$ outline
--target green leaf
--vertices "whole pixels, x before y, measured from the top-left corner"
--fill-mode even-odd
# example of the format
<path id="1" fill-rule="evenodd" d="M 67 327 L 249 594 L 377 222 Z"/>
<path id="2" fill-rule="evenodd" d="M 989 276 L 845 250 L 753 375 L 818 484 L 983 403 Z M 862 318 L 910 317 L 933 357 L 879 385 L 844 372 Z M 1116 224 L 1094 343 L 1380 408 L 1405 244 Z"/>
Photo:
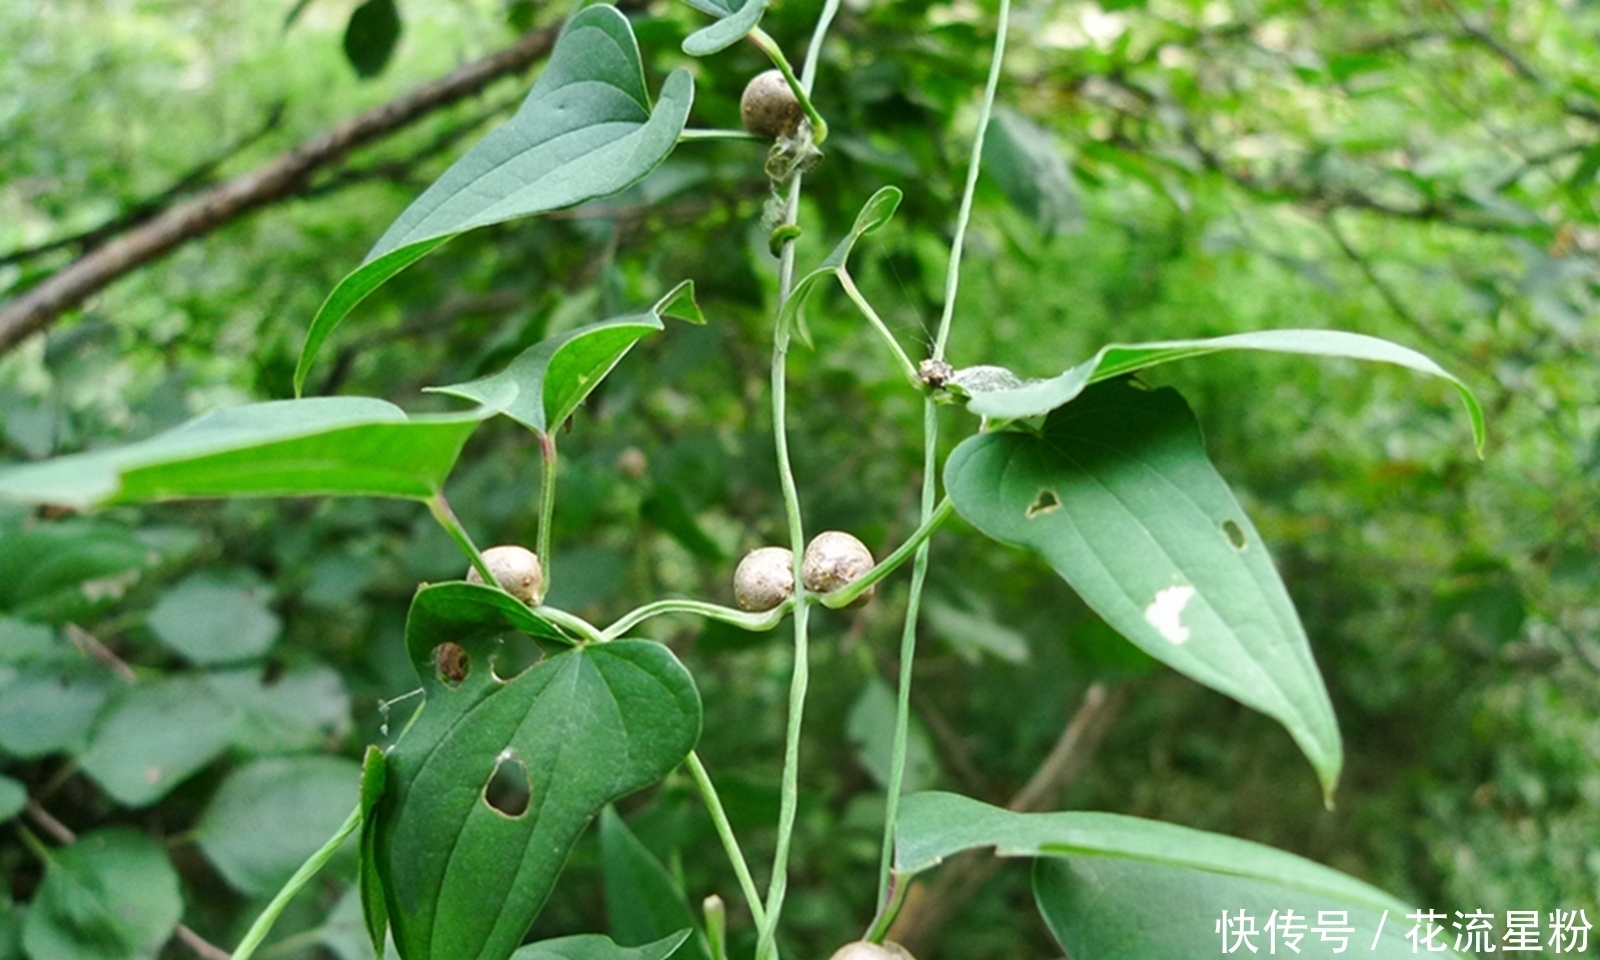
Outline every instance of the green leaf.
<path id="1" fill-rule="evenodd" d="M 888 789 L 891 777 L 894 729 L 896 724 L 897 708 L 894 690 L 879 677 L 871 677 L 849 712 L 846 730 L 846 737 L 855 749 L 856 758 L 880 789 Z M 939 773 L 937 754 L 920 719 L 913 713 L 908 737 L 902 792 L 914 792 L 937 780 Z"/>
<path id="2" fill-rule="evenodd" d="M 6 776 L 0 775 L 0 824 L 12 819 L 25 808 L 27 800 L 27 791 L 23 784 L 16 780 Z"/>
<path id="3" fill-rule="evenodd" d="M 120 827 L 82 835 L 76 842 L 52 855 L 42 884 L 31 904 L 23 927 L 23 942 L 30 960 L 129 960 L 153 957 L 175 928 L 183 909 L 177 874 L 159 844 L 144 835 Z"/>
<path id="4" fill-rule="evenodd" d="M 623 943 L 648 943 L 695 927 L 693 915 L 682 887 L 655 856 L 628 827 L 612 806 L 607 806 L 600 816 L 600 837 L 607 915 L 612 938 Z M 695 936 L 681 953 L 686 960 L 707 960 L 710 950 Z"/>
<path id="5" fill-rule="evenodd" d="M 202 679 L 220 699 L 230 705 L 236 717 L 229 746 L 250 756 L 314 751 L 346 732 L 350 725 L 350 698 L 338 672 L 327 666 L 304 666 L 283 670 L 271 664 L 267 667 L 208 671 Z"/>
<path id="6" fill-rule="evenodd" d="M 685 280 L 644 312 L 593 323 L 545 340 L 526 349 L 501 372 L 465 383 L 426 389 L 484 403 L 491 397 L 502 398 L 505 415 L 542 434 L 560 426 L 641 337 L 664 328 L 663 315 L 704 324 L 704 318 L 693 298 L 693 283 Z"/>
<path id="7" fill-rule="evenodd" d="M 244 586 L 210 571 L 187 577 L 167 592 L 150 612 L 147 622 L 152 631 L 167 646 L 196 664 L 219 664 L 255 658 L 266 652 L 281 634 L 282 622 L 268 605 L 269 593 L 264 588 Z"/>
<path id="8" fill-rule="evenodd" d="M 66 668 L 56 665 L 30 665 L 9 675 L 0 672 L 0 751 L 21 759 L 31 759 L 59 752 L 74 752 L 84 749 L 91 725 L 110 694 L 110 681 L 103 669 L 82 664 Z"/>
<path id="9" fill-rule="evenodd" d="M 700 29 L 686 38 L 682 45 L 683 52 L 691 56 L 701 57 L 716 53 L 737 42 L 759 23 L 767 4 L 767 0 L 689 0 L 690 6 L 719 18 L 716 22 Z"/>
<path id="10" fill-rule="evenodd" d="M 1042 914 L 1069 955 L 1086 960 L 1182 960 L 1219 953 L 1220 934 L 1213 932 L 1223 910 L 1252 912 L 1263 927 L 1274 910 L 1294 909 L 1309 926 L 1316 923 L 1319 910 L 1345 911 L 1355 931 L 1349 945 L 1364 956 L 1385 910 L 1389 912 L 1377 956 L 1410 956 L 1405 905 L 1382 891 L 1320 864 L 1257 843 L 1142 818 L 1095 812 L 1017 813 L 950 793 L 922 793 L 904 798 L 896 831 L 896 871 L 906 878 L 968 848 L 994 847 L 999 855 L 1037 857 L 1035 891 Z M 1302 952 L 1311 944 L 1324 945 L 1316 934 L 1308 934 Z M 1255 941 L 1262 956 L 1267 954 L 1265 935 Z"/>
<path id="11" fill-rule="evenodd" d="M 627 19 L 611 5 L 587 7 L 572 17 L 556 43 L 543 73 L 516 114 L 473 147 L 403 212 L 368 254 L 362 265 L 336 285 L 311 323 L 294 378 L 297 396 L 322 343 L 355 305 L 390 278 L 454 236 L 471 229 L 571 206 L 616 192 L 643 178 L 671 152 L 687 119 L 694 87 L 688 72 L 675 69 L 662 86 L 660 103 L 652 110 L 637 44 Z"/>
<path id="12" fill-rule="evenodd" d="M 155 567 L 159 559 L 137 533 L 124 525 L 83 518 L 70 518 L 4 534 L 5 549 L 0 550 L 0 609 L 11 610 L 27 618 L 55 623 L 87 620 L 117 603 Z M 6 472 L 0 470 L 0 498 L 4 495 Z"/>
<path id="13" fill-rule="evenodd" d="M 361 78 L 369 78 L 381 73 L 392 55 L 401 33 L 402 25 L 394 0 L 366 0 L 351 13 L 343 39 L 343 48 L 346 58 Z"/>
<path id="14" fill-rule="evenodd" d="M 93 731 L 88 748 L 80 759 L 83 768 L 111 797 L 123 805 L 136 808 L 152 804 L 185 779 L 208 764 L 227 748 L 237 717 L 230 705 L 216 696 L 201 678 L 178 676 L 128 687 L 107 708 Z"/>
<path id="15" fill-rule="evenodd" d="M 427 498 L 440 490 L 464 443 L 481 421 L 496 412 L 493 407 L 453 414 L 409 418 L 396 406 L 373 398 L 332 397 L 258 403 L 209 412 L 154 438 L 122 447 L 74 455 L 0 471 L 0 500 L 54 504 L 77 508 L 186 498 L 333 495 Z"/>
<path id="16" fill-rule="evenodd" d="M 385 759 L 382 795 L 370 813 L 371 835 L 363 839 L 374 865 L 362 871 L 370 886 L 380 886 L 396 946 L 408 960 L 504 960 L 516 949 L 556 880 L 572 844 L 605 803 L 659 780 L 683 759 L 699 737 L 701 715 L 699 696 L 685 669 L 665 646 L 639 639 L 589 644 L 549 658 L 509 680 L 494 674 L 495 633 L 514 628 L 509 616 L 491 617 L 482 606 L 439 604 L 430 593 L 466 584 L 447 584 L 420 590 L 407 623 L 407 647 L 427 697 L 406 733 Z"/>
<path id="17" fill-rule="evenodd" d="M 529 944 L 517 950 L 512 956 L 516 960 L 665 960 L 676 952 L 679 946 L 688 938 L 690 931 L 685 928 L 656 942 L 636 947 L 621 947 L 604 936 L 593 934 L 575 935 Z"/>
<path id="18" fill-rule="evenodd" d="M 863 206 L 846 237 L 839 242 L 822 264 L 802 277 L 795 285 L 791 297 L 781 306 L 778 317 L 778 335 L 785 340 L 797 326 L 803 329 L 803 310 L 806 298 L 822 279 L 834 276 L 844 269 L 855 244 L 862 236 L 883 226 L 894 214 L 903 196 L 902 191 L 892 186 L 885 186 L 876 191 Z"/>
<path id="19" fill-rule="evenodd" d="M 347 759 L 329 756 L 267 757 L 233 772 L 213 796 L 195 831 L 201 850 L 233 888 L 249 896 L 265 898 L 277 892 L 300 865 L 335 834 L 358 799 L 359 766 Z"/>
<path id="20" fill-rule="evenodd" d="M 1261 538 L 1207 458 L 1197 422 L 1180 396 L 1169 388 L 1149 392 L 1122 380 L 1097 385 L 1049 415 L 1040 433 L 988 433 L 965 440 L 946 462 L 945 483 L 958 512 L 990 537 L 1038 552 L 1102 618 L 1145 652 L 1182 673 L 1282 722 L 1315 767 L 1326 795 L 1331 795 L 1342 761 L 1342 748 L 1332 708 L 1298 617 Z"/>
<path id="21" fill-rule="evenodd" d="M 414 595 L 407 622 L 407 636 L 448 638 L 450 630 L 466 630 L 483 636 L 513 630 L 538 639 L 552 640 L 570 644 L 574 640 L 557 625 L 541 616 L 522 602 L 497 588 L 463 581 L 453 581 L 423 586 Z"/>
<path id="22" fill-rule="evenodd" d="M 385 753 L 376 746 L 369 745 L 364 756 L 359 792 L 362 825 L 359 837 L 360 846 L 358 886 L 363 922 L 375 957 L 383 956 L 392 943 L 388 937 L 388 917 L 383 877 L 378 867 L 376 817 L 375 812 L 387 786 L 387 762 Z"/>
<path id="23" fill-rule="evenodd" d="M 1250 350 L 1357 359 L 1393 364 L 1447 380 L 1457 389 L 1471 419 L 1475 445 L 1481 455 L 1485 439 L 1484 415 L 1478 401 L 1464 383 L 1423 354 L 1381 338 L 1333 330 L 1287 329 L 1236 334 L 1214 338 L 1106 345 L 1095 356 L 1051 379 L 1024 382 L 1000 368 L 980 367 L 957 371 L 951 383 L 969 395 L 968 409 L 982 416 L 1000 419 L 1019 419 L 1043 414 L 1070 401 L 1091 384 L 1162 363 L 1229 350 Z"/>
<path id="24" fill-rule="evenodd" d="M 1082 210 L 1069 170 L 1050 133 L 1020 113 L 1002 106 L 996 108 L 990 133 L 984 144 L 983 171 L 994 179 L 1012 205 L 1032 220 L 1047 237 L 1081 226 Z"/>

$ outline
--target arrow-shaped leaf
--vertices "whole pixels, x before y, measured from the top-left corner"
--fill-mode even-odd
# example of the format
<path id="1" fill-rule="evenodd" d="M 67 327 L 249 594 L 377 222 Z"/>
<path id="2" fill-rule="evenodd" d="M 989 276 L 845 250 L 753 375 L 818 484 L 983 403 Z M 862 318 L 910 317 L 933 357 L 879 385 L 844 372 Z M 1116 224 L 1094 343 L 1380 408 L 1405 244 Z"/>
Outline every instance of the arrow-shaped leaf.
<path id="1" fill-rule="evenodd" d="M 1213 338 L 1107 345 L 1092 358 L 1051 379 L 1025 382 L 996 367 L 978 367 L 956 372 L 950 382 L 969 396 L 968 408 L 979 415 L 1001 419 L 1018 419 L 1040 415 L 1071 401 L 1088 385 L 1158 364 L 1230 350 L 1248 350 L 1335 357 L 1389 363 L 1445 379 L 1456 388 L 1470 415 L 1476 448 L 1483 451 L 1485 428 L 1482 408 L 1465 384 L 1426 356 L 1414 350 L 1377 337 L 1340 331 L 1307 329 L 1284 329 L 1237 334 Z"/>
<path id="2" fill-rule="evenodd" d="M 491 397 L 512 396 L 503 413 L 539 433 L 559 427 L 641 337 L 663 328 L 662 316 L 671 316 L 695 323 L 705 323 L 693 296 L 693 283 L 685 280 L 645 312 L 590 324 L 537 343 L 520 353 L 503 371 L 465 383 L 427 389 L 482 402 Z"/>
<path id="3" fill-rule="evenodd" d="M 892 186 L 885 186 L 876 191 L 863 206 L 846 237 L 841 240 L 819 266 L 802 277 L 795 285 L 791 295 L 780 308 L 778 319 L 778 336 L 786 338 L 793 329 L 803 329 L 803 310 L 806 299 L 822 279 L 834 276 L 844 269 L 855 244 L 862 236 L 879 228 L 893 216 L 903 196 L 902 191 Z"/>
<path id="4" fill-rule="evenodd" d="M 1049 415 L 1040 433 L 989 433 L 967 439 L 948 459 L 944 479 L 957 511 L 990 537 L 1029 548 L 1040 554 L 1102 618 L 1143 650 L 1182 673 L 1282 722 L 1308 757 L 1330 796 L 1342 763 L 1342 748 L 1332 709 L 1300 621 L 1260 536 L 1207 458 L 1197 422 L 1176 390 L 1140 390 L 1124 379 L 1097 385 Z"/>
<path id="5" fill-rule="evenodd" d="M 143 442 L 0 470 L 0 499 L 65 505 L 75 508 L 189 498 L 334 495 L 426 498 L 439 491 L 468 437 L 480 422 L 497 411 L 492 406 L 450 415 L 408 417 L 399 407 L 373 398 L 334 397 L 266 402 L 213 411 Z"/>
<path id="6" fill-rule="evenodd" d="M 896 872 L 906 878 L 964 850 L 993 846 L 999 855 L 1035 857 L 1035 895 L 1042 914 L 1069 955 L 1082 960 L 1182 960 L 1219 951 L 1218 920 L 1245 912 L 1254 919 L 1258 935 L 1253 941 L 1261 954 L 1267 954 L 1267 933 L 1262 929 L 1276 911 L 1280 924 L 1291 909 L 1298 916 L 1305 949 L 1314 943 L 1330 951 L 1338 944 L 1313 931 L 1314 926 L 1354 928 L 1343 935 L 1385 959 L 1412 955 L 1406 905 L 1380 890 L 1330 868 L 1280 850 L 1235 838 L 1141 818 L 1094 812 L 1017 813 L 950 793 L 918 793 L 904 798 L 896 828 Z M 1323 911 L 1345 917 L 1323 923 Z M 1458 952 L 1443 956 L 1463 960 Z"/>
<path id="7" fill-rule="evenodd" d="M 627 19 L 612 6 L 600 5 L 583 9 L 570 20 L 555 44 L 547 66 L 518 112 L 455 163 L 393 223 L 359 268 L 339 282 L 313 319 L 295 374 L 295 392 L 300 393 L 314 357 L 327 337 L 357 303 L 393 276 L 451 238 L 470 229 L 569 206 L 617 192 L 647 175 L 671 152 L 686 121 L 693 96 L 693 83 L 687 71 L 675 70 L 663 84 L 660 102 L 652 109 L 637 44 Z"/>
<path id="8" fill-rule="evenodd" d="M 687 0 L 694 8 L 718 18 L 715 22 L 691 34 L 682 45 L 683 52 L 691 56 L 701 57 L 716 53 L 737 42 L 759 23 L 769 0 Z"/>
<path id="9" fill-rule="evenodd" d="M 683 759 L 699 737 L 700 700 L 688 673 L 665 646 L 637 639 L 591 644 L 551 657 L 510 680 L 494 675 L 495 632 L 520 628 L 474 607 L 453 618 L 458 591 L 442 594 L 442 585 L 419 591 L 407 624 L 407 646 L 426 693 L 426 702 L 383 765 L 382 796 L 373 808 L 362 845 L 376 862 L 361 874 L 366 885 L 381 884 L 384 909 L 368 906 L 368 918 L 387 916 L 399 952 L 410 960 L 504 960 L 516 950 L 586 824 L 606 803 L 660 779 Z"/>

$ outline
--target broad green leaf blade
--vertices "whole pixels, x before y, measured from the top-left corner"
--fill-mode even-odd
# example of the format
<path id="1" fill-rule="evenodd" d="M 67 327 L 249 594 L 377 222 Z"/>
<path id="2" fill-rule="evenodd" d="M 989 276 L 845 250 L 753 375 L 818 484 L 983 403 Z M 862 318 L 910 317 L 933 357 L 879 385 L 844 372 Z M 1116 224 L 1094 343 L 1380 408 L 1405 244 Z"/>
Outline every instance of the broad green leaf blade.
<path id="1" fill-rule="evenodd" d="M 1040 433 L 989 433 L 967 439 L 948 459 L 944 479 L 957 511 L 989 537 L 1037 551 L 1103 619 L 1140 648 L 1180 672 L 1282 722 L 1318 772 L 1325 794 L 1331 796 L 1342 762 L 1342 747 L 1332 708 L 1296 612 L 1260 536 L 1206 456 L 1198 425 L 1174 389 L 1142 390 L 1121 379 L 1088 388 L 1075 402 L 1051 412 Z"/>
<path id="2" fill-rule="evenodd" d="M 553 640 L 569 644 L 574 641 L 561 628 L 516 598 L 497 588 L 463 581 L 454 581 L 424 586 L 414 595 L 407 623 L 408 637 L 414 634 L 422 638 L 446 637 L 451 630 L 466 630 L 478 635 L 489 635 L 514 631 L 539 639 Z"/>
<path id="3" fill-rule="evenodd" d="M 1415 923 L 1406 916 L 1416 911 L 1391 898 L 1353 897 L 1302 884 L 1299 868 L 1313 863 L 1262 846 L 1285 862 L 1253 864 L 1278 873 L 1272 878 L 1217 874 L 1216 870 L 1101 856 L 1046 857 L 1034 864 L 1034 893 L 1042 917 L 1069 956 L 1083 960 L 1183 960 L 1226 953 L 1252 955 L 1246 941 L 1261 955 L 1294 955 L 1291 944 L 1303 955 L 1332 956 L 1336 951 L 1376 960 L 1399 960 L 1417 955 L 1407 935 Z M 1435 944 L 1449 948 L 1457 932 L 1443 916 Z M 1430 952 L 1424 947 L 1421 954 L 1452 960 L 1467 960 L 1471 955 L 1449 950 Z M 1252 850 L 1221 851 L 1241 858 L 1271 859 Z M 1242 929 L 1255 933 L 1241 942 Z M 1234 840 L 1240 847 L 1256 845 Z M 1227 933 L 1218 928 L 1226 920 Z"/>
<path id="4" fill-rule="evenodd" d="M 327 756 L 267 757 L 233 772 L 211 799 L 195 831 L 201 850 L 233 888 L 251 897 L 267 898 L 277 892 L 296 870 L 338 830 L 357 800 L 360 768 L 347 758 Z"/>
<path id="5" fill-rule="evenodd" d="M 503 960 L 515 950 L 553 885 L 574 841 L 605 803 L 657 781 L 681 761 L 699 737 L 701 714 L 699 696 L 685 669 L 663 645 L 634 639 L 587 645 L 549 658 L 509 680 L 495 676 L 493 635 L 507 625 L 470 608 L 459 621 L 444 615 L 446 606 L 422 599 L 430 592 L 465 585 L 452 584 L 420 590 L 407 626 L 407 646 L 427 698 L 403 738 L 387 755 L 383 792 L 371 815 L 370 851 L 397 947 L 406 960 Z M 500 792 L 508 780 L 521 789 Z"/>
<path id="6" fill-rule="evenodd" d="M 196 664 L 218 664 L 252 659 L 265 653 L 279 637 L 283 623 L 269 606 L 270 588 L 239 584 L 209 571 L 190 576 L 166 592 L 147 617 L 147 625 L 165 645 Z"/>
<path id="7" fill-rule="evenodd" d="M 359 838 L 360 848 L 357 891 L 361 901 L 362 918 L 375 958 L 384 956 L 387 942 L 388 918 L 383 879 L 378 867 L 375 811 L 384 794 L 387 782 L 386 754 L 376 746 L 369 745 L 364 756 L 359 791 L 359 799 L 362 822 Z"/>
<path id="8" fill-rule="evenodd" d="M 846 237 L 838 243 L 821 265 L 808 273 L 797 282 L 789 299 L 784 302 L 778 314 L 778 335 L 786 340 L 792 330 L 803 321 L 803 310 L 806 299 L 821 280 L 835 275 L 844 268 L 856 242 L 863 236 L 879 228 L 892 217 L 903 197 L 902 191 L 892 186 L 885 186 L 876 191 L 863 206 Z"/>
<path id="9" fill-rule="evenodd" d="M 0 670 L 0 751 L 20 759 L 31 759 L 59 752 L 78 752 L 84 749 L 95 718 L 112 692 L 112 681 L 98 665 L 77 664 L 66 668 L 48 664 L 29 664 L 15 670 Z"/>
<path id="10" fill-rule="evenodd" d="M 553 48 L 545 69 L 517 113 L 457 161 L 394 222 L 358 268 L 335 287 L 312 321 L 295 374 L 295 393 L 301 393 L 309 368 L 323 342 L 354 305 L 387 280 L 453 236 L 475 228 L 574 205 L 617 192 L 644 177 L 671 152 L 688 117 L 694 87 L 688 72 L 676 69 L 664 83 L 658 104 L 652 109 L 637 44 L 627 19 L 611 5 L 586 7 L 571 18 Z"/>
<path id="11" fill-rule="evenodd" d="M 79 759 L 83 768 L 112 798 L 125 806 L 138 808 L 154 803 L 187 778 L 207 765 L 227 748 L 237 716 L 230 705 L 216 696 L 205 682 L 198 677 L 178 676 L 142 683 L 127 689 L 106 708 L 92 732 L 88 749 Z"/>
<path id="12" fill-rule="evenodd" d="M 1000 419 L 1018 419 L 1041 415 L 1072 400 L 1088 385 L 1158 364 L 1229 350 L 1248 350 L 1355 359 L 1393 364 L 1444 379 L 1455 387 L 1467 409 L 1471 421 L 1476 449 L 1481 453 L 1485 440 L 1484 416 L 1480 404 L 1465 384 L 1422 353 L 1380 338 L 1341 331 L 1305 329 L 1284 329 L 1237 334 L 1214 338 L 1106 345 L 1092 358 L 1051 379 L 1024 382 L 992 366 L 957 372 L 951 382 L 969 396 L 968 409 L 980 415 Z"/>
<path id="13" fill-rule="evenodd" d="M 439 491 L 468 437 L 495 408 L 443 415 L 409 417 L 394 405 L 373 398 L 337 397 L 266 402 L 213 411 L 150 439 L 127 446 L 74 455 L 0 471 L 0 500 L 55 504 L 77 508 L 189 498 L 334 495 L 426 498 Z"/>
<path id="14" fill-rule="evenodd" d="M 985 139 L 983 172 L 994 179 L 1012 205 L 1031 219 L 1045 236 L 1076 228 L 1082 221 L 1081 205 L 1066 162 L 1058 150 L 1050 133 L 1017 111 L 1002 106 L 996 108 L 989 137 Z"/>
<path id="15" fill-rule="evenodd" d="M 491 397 L 512 396 L 502 412 L 538 433 L 547 433 L 564 422 L 641 337 L 664 328 L 662 316 L 672 316 L 698 323 L 705 322 L 693 297 L 693 283 L 685 280 L 648 310 L 587 325 L 534 344 L 516 357 L 503 371 L 465 383 L 427 389 L 484 403 Z"/>
<path id="16" fill-rule="evenodd" d="M 682 45 L 683 52 L 691 56 L 701 57 L 716 53 L 736 43 L 758 24 L 767 5 L 767 0 L 691 0 L 691 6 L 720 18 L 715 22 L 700 29 L 686 38 Z"/>
<path id="17" fill-rule="evenodd" d="M 50 860 L 44 880 L 29 907 L 23 927 L 23 943 L 30 960 L 129 960 L 154 957 L 175 928 L 183 911 L 178 876 L 159 844 L 145 835 L 118 827 L 80 836 L 76 842 L 56 852 Z"/>
<path id="18" fill-rule="evenodd" d="M 689 929 L 683 929 L 658 941 L 637 947 L 622 947 L 604 936 L 593 934 L 576 935 L 538 942 L 521 947 L 512 956 L 514 960 L 664 960 L 674 954 L 689 935 Z"/>
<path id="19" fill-rule="evenodd" d="M 607 806 L 600 816 L 600 838 L 607 914 L 611 937 L 622 943 L 649 943 L 695 927 L 694 919 L 684 891 L 662 863 L 637 837 L 611 806 Z M 679 954 L 684 960 L 708 960 L 709 950 L 694 937 Z"/>
<path id="20" fill-rule="evenodd" d="M 381 73 L 388 62 L 400 37 L 402 25 L 394 0 L 366 0 L 351 13 L 343 39 L 343 49 L 348 61 L 360 77 L 369 78 Z"/>

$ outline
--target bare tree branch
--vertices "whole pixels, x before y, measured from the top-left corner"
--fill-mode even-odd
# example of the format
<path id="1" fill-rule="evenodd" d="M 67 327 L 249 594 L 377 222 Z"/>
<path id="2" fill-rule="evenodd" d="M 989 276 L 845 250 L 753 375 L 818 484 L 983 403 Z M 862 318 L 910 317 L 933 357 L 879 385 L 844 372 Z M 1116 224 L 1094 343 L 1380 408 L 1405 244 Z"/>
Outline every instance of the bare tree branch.
<path id="1" fill-rule="evenodd" d="M 90 252 L 0 308 L 0 355 L 127 273 L 254 210 L 306 190 L 310 175 L 355 149 L 392 134 L 437 109 L 474 95 L 498 78 L 524 70 L 549 53 L 560 28 L 552 27 L 530 32 L 511 47 L 464 66 L 393 101 L 377 107 L 291 149 L 254 170 L 224 182 L 152 218 Z"/>

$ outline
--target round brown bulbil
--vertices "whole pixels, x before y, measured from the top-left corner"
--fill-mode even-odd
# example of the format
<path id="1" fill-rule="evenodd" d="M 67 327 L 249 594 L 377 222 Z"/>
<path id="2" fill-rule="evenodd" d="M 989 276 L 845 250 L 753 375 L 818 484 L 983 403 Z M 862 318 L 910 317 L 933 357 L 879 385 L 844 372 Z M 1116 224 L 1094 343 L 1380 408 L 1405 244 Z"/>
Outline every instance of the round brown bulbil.
<path id="1" fill-rule="evenodd" d="M 804 110 L 780 70 L 772 69 L 759 74 L 750 80 L 743 92 L 740 104 L 742 124 L 749 133 L 768 139 L 774 139 L 795 134 L 805 116 Z"/>
<path id="2" fill-rule="evenodd" d="M 751 612 L 764 612 L 774 609 L 794 594 L 793 555 L 790 549 L 779 547 L 762 547 L 748 553 L 741 561 L 734 574 L 734 591 L 736 603 L 741 609 Z"/>
<path id="3" fill-rule="evenodd" d="M 870 552 L 861 541 L 852 535 L 841 531 L 826 531 L 813 538 L 807 546 L 802 561 L 802 581 L 808 591 L 823 594 L 831 593 L 857 580 L 875 565 Z M 875 588 L 869 588 L 851 604 L 864 604 L 872 595 Z"/>
<path id="4" fill-rule="evenodd" d="M 485 563 L 501 588 L 529 605 L 538 605 L 544 593 L 544 580 L 541 561 L 534 552 L 518 545 L 500 545 L 485 550 L 482 555 Z M 466 581 L 481 584 L 485 582 L 475 566 L 467 570 Z"/>

